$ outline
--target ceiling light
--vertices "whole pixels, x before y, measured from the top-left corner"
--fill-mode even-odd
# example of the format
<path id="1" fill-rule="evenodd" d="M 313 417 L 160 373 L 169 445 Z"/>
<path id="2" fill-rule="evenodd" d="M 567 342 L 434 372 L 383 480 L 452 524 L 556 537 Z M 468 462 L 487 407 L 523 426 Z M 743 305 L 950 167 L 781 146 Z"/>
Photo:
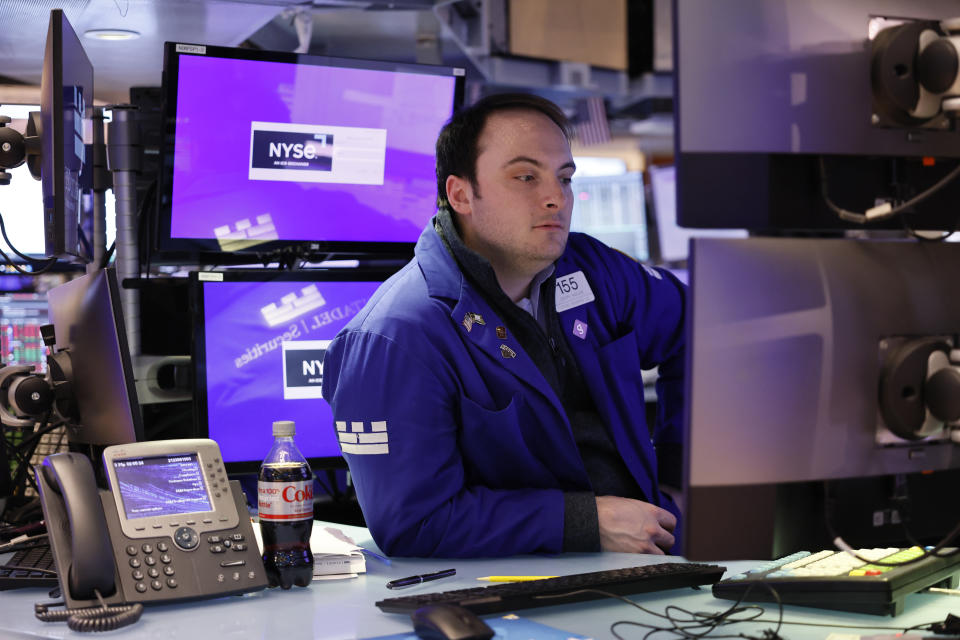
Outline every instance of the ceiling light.
<path id="1" fill-rule="evenodd" d="M 92 29 L 85 31 L 84 36 L 91 39 L 108 41 L 129 40 L 135 39 L 140 37 L 140 33 L 132 30 L 118 29 Z"/>

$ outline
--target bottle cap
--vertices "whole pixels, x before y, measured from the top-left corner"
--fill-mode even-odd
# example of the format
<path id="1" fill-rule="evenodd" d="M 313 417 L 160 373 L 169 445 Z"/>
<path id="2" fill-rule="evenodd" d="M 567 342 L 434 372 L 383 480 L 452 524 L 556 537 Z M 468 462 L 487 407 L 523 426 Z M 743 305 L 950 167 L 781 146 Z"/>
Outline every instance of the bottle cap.
<path id="1" fill-rule="evenodd" d="M 273 437 L 291 437 L 295 435 L 295 423 L 292 421 L 274 421 L 272 427 Z"/>

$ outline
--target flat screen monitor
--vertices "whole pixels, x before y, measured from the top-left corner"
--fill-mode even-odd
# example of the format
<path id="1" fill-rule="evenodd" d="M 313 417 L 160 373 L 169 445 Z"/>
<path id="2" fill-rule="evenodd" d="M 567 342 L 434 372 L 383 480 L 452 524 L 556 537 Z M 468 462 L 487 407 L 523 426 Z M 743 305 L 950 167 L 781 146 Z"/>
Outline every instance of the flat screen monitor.
<path id="1" fill-rule="evenodd" d="M 17 251 L 30 257 L 40 259 L 46 256 L 46 237 L 44 225 L 44 205 L 42 184 L 31 175 L 28 165 L 24 165 L 8 170 L 12 177 L 10 183 L 0 190 L 0 208 L 7 234 Z M 30 112 L 40 112 L 40 105 L 3 103 L 0 107 L 0 114 L 10 117 L 12 121 L 7 125 L 25 135 Z M 114 241 L 116 225 L 115 212 L 115 201 L 112 190 L 106 190 L 105 195 L 106 221 L 106 241 L 107 247 Z M 92 220 L 92 193 L 88 191 L 80 195 L 79 221 L 90 224 Z M 12 262 L 23 262 L 4 240 L 0 236 L 0 248 Z"/>
<path id="2" fill-rule="evenodd" d="M 44 254 L 48 256 L 89 258 L 89 252 L 79 238 L 81 191 L 80 175 L 87 161 L 85 142 L 91 142 L 94 91 L 92 66 L 77 36 L 61 9 L 53 9 L 51 15 L 45 50 L 41 86 L 41 142 L 42 146 L 41 173 L 44 214 L 45 246 Z"/>
<path id="3" fill-rule="evenodd" d="M 776 231 L 840 231 L 861 226 L 841 219 L 825 205 L 821 193 L 820 157 L 825 157 L 831 199 L 845 209 L 861 213 L 885 200 L 903 201 L 929 187 L 956 165 L 960 152 L 960 129 L 948 118 L 934 119 L 929 126 L 905 126 L 886 120 L 872 92 L 872 39 L 884 28 L 915 20 L 942 20 L 957 13 L 955 4 L 949 0 L 918 3 L 907 0 L 852 0 L 838 3 L 827 0 L 735 0 L 720 3 L 709 0 L 675 0 L 675 125 L 680 226 L 703 228 L 741 228 Z M 955 219 L 953 204 L 960 196 L 960 184 L 952 184 L 902 219 L 871 221 L 870 228 L 902 229 L 904 225 L 927 229 L 950 229 Z M 908 66 L 889 66 L 913 77 Z M 922 157 L 937 158 L 931 166 Z"/>
<path id="4" fill-rule="evenodd" d="M 588 233 L 610 246 L 640 261 L 649 259 L 647 224 L 645 214 L 643 176 L 641 172 L 626 172 L 618 175 L 573 177 L 572 187 L 574 199 L 571 230 Z"/>
<path id="5" fill-rule="evenodd" d="M 0 297 L 0 353 L 4 365 L 32 366 L 36 372 L 46 372 L 46 349 L 39 328 L 48 323 L 48 306 L 45 294 L 22 292 L 1 292 Z"/>
<path id="6" fill-rule="evenodd" d="M 196 303 L 195 342 L 193 353 L 198 435 L 218 441 L 228 472 L 256 472 L 273 442 L 271 426 L 275 420 L 293 420 L 296 425 L 296 443 L 314 469 L 343 467 L 330 407 L 321 394 L 323 356 L 330 341 L 359 311 L 389 273 L 378 271 L 341 270 L 320 271 L 243 271 L 195 272 L 191 277 Z"/>
<path id="7" fill-rule="evenodd" d="M 89 273 L 50 290 L 47 294 L 50 321 L 54 326 L 56 341 L 54 352 L 68 351 L 70 368 L 68 380 L 78 415 L 68 423 L 68 436 L 72 444 L 103 445 L 124 444 L 144 440 L 143 423 L 134 382 L 133 369 L 127 341 L 117 276 L 113 267 Z"/>
<path id="8" fill-rule="evenodd" d="M 826 508 L 813 499 L 824 483 L 889 482 L 893 495 L 891 476 L 915 477 L 926 483 L 960 468 L 960 440 L 944 422 L 931 423 L 927 432 L 904 430 L 901 417 L 926 425 L 935 395 L 926 378 L 935 372 L 933 356 L 911 361 L 901 356 L 909 345 L 941 344 L 939 366 L 956 368 L 951 352 L 960 336 L 960 245 L 903 241 L 750 238 L 746 239 L 695 239 L 692 244 L 686 402 L 685 556 L 702 559 L 767 559 L 799 550 L 824 523 Z M 945 497 L 943 490 L 913 491 L 912 526 L 934 537 L 952 529 L 960 517 L 960 503 Z M 867 510 L 860 522 L 837 527 L 839 536 L 861 527 L 872 536 L 903 534 L 903 524 L 884 521 L 871 527 L 871 510 L 881 512 L 890 505 L 871 501 L 862 494 L 851 509 Z M 929 509 L 918 507 L 924 499 L 935 501 Z M 830 536 L 818 541 L 829 548 Z"/>
<path id="9" fill-rule="evenodd" d="M 359 60 L 167 43 L 164 67 L 164 143 L 158 238 L 159 249 L 205 252 L 267 251 L 291 244 L 303 245 L 313 252 L 409 252 L 436 208 L 435 143 L 438 133 L 462 100 L 464 71 L 457 68 Z"/>

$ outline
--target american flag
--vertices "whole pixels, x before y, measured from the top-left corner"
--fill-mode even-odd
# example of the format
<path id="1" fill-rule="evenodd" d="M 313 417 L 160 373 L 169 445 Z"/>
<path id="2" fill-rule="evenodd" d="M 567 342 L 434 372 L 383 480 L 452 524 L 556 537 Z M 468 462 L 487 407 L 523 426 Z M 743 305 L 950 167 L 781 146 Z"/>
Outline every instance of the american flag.
<path id="1" fill-rule="evenodd" d="M 606 114 L 604 99 L 598 95 L 578 101 L 573 128 L 576 139 L 582 145 L 586 146 L 605 143 L 611 139 L 610 130 Z"/>

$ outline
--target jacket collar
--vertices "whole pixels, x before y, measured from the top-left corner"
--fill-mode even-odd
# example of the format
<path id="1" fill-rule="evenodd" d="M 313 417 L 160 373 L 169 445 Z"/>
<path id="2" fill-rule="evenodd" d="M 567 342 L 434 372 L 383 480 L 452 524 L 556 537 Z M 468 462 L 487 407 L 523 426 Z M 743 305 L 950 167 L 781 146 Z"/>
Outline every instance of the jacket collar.
<path id="1" fill-rule="evenodd" d="M 429 295 L 434 298 L 445 298 L 451 300 L 458 300 L 461 296 L 465 283 L 465 277 L 435 227 L 436 216 L 425 227 L 415 247 L 415 255 L 425 280 Z"/>
<path id="2" fill-rule="evenodd" d="M 512 372 L 516 377 L 549 399 L 560 414 L 565 415 L 560 401 L 532 359 L 508 330 L 502 339 L 497 329 L 506 324 L 474 285 L 465 276 L 434 224 L 435 218 L 424 230 L 415 248 L 415 255 L 424 277 L 429 295 L 434 298 L 446 299 L 451 305 L 451 318 L 466 338 L 489 357 Z"/>

